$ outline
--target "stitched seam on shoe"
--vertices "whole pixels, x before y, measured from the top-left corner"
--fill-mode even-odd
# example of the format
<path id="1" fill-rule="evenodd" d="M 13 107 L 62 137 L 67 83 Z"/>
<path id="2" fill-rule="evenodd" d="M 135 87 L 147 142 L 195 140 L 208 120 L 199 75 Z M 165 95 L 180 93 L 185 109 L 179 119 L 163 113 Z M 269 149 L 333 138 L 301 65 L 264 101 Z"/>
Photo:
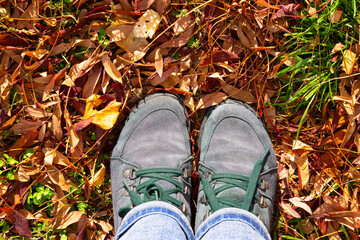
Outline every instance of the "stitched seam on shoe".
<path id="1" fill-rule="evenodd" d="M 184 143 L 187 149 L 191 151 L 190 140 L 188 145 L 186 140 L 187 136 L 187 131 L 184 131 L 182 124 L 181 124 L 182 122 L 180 118 L 175 111 L 172 110 L 167 108 L 160 108 L 155 110 L 154 110 L 150 112 L 141 119 L 137 124 L 138 125 L 140 125 L 144 119 L 148 117 L 151 114 L 159 111 L 166 110 L 171 112 L 174 113 L 174 114 L 179 121 L 179 123 L 181 127 L 184 137 L 185 140 Z M 124 143 L 121 150 L 120 156 L 122 156 L 126 145 L 129 139 L 133 133 L 135 131 L 136 127 L 134 127 L 131 132 L 130 132 L 128 136 L 124 141 Z M 189 129 L 187 128 L 186 128 L 187 130 Z"/>
<path id="2" fill-rule="evenodd" d="M 210 143 L 212 138 L 213 138 L 214 133 L 219 124 L 224 120 L 228 118 L 235 118 L 246 123 L 247 124 L 252 128 L 259 140 L 262 144 L 265 151 L 266 147 L 265 142 L 261 139 L 259 135 L 255 130 L 252 125 L 248 123 L 249 122 L 237 116 L 229 115 L 231 116 L 227 116 L 220 119 L 216 125 L 212 128 L 212 132 L 210 136 L 210 139 L 207 144 L 208 146 L 205 153 L 204 152 L 203 156 L 204 157 L 200 156 L 200 162 L 202 158 L 203 160 L 204 161 L 210 147 Z"/>

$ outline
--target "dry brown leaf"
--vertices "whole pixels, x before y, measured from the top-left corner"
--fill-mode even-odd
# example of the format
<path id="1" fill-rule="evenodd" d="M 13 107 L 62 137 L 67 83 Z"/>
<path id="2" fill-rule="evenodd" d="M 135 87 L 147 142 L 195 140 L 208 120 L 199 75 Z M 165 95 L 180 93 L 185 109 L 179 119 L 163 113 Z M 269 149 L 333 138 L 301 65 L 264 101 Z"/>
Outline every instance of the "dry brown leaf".
<path id="1" fill-rule="evenodd" d="M 67 129 L 69 133 L 70 137 L 70 144 L 73 149 L 79 144 L 79 138 L 77 134 L 74 130 L 72 122 L 70 118 L 70 115 L 67 109 L 65 107 L 64 112 L 64 116 L 66 123 Z"/>
<path id="2" fill-rule="evenodd" d="M 330 16 L 331 22 L 334 23 L 338 23 L 340 20 L 343 12 L 339 9 L 336 9 Z"/>
<path id="3" fill-rule="evenodd" d="M 28 182 L 30 179 L 30 175 L 28 175 L 25 169 L 24 169 L 21 165 L 15 174 L 15 180 L 17 180 L 21 182 Z"/>
<path id="4" fill-rule="evenodd" d="M 103 183 L 106 170 L 105 166 L 102 164 L 101 163 L 101 167 L 99 171 L 97 171 L 95 175 L 91 178 L 89 182 L 91 186 L 97 186 L 102 184 Z"/>
<path id="5" fill-rule="evenodd" d="M 111 233 L 109 232 L 113 230 L 113 226 L 110 223 L 100 220 L 94 219 L 94 222 L 99 225 L 100 225 L 104 232 L 107 233 Z"/>
<path id="6" fill-rule="evenodd" d="M 1 77 L 0 78 L 0 105 L 5 108 L 6 107 L 7 107 L 10 105 L 9 100 L 10 96 L 10 92 L 12 88 L 12 85 L 10 80 L 9 77 L 5 76 Z"/>
<path id="7" fill-rule="evenodd" d="M 40 118 L 49 117 L 50 115 L 51 114 L 42 109 L 32 107 L 28 106 L 26 106 L 25 109 L 26 112 L 31 116 L 35 118 Z"/>
<path id="8" fill-rule="evenodd" d="M 114 24 L 107 28 L 106 30 L 106 34 L 110 37 L 110 41 L 113 42 L 118 42 L 124 39 L 133 31 L 134 27 L 134 25 L 120 25 Z"/>
<path id="9" fill-rule="evenodd" d="M 58 141 L 60 141 L 62 139 L 63 133 L 61 126 L 61 122 L 59 118 L 55 113 L 52 117 L 52 123 L 51 128 L 53 133 Z"/>
<path id="10" fill-rule="evenodd" d="M 162 77 L 163 69 L 163 58 L 160 52 L 161 50 L 159 47 L 155 52 L 155 68 L 159 76 Z"/>
<path id="11" fill-rule="evenodd" d="M 60 211 L 64 208 L 68 208 L 67 206 L 63 206 L 56 216 L 54 220 L 53 230 L 54 229 L 65 229 L 70 225 L 78 222 L 83 214 L 83 211 L 74 211 L 69 213 L 65 213 L 68 211 Z"/>
<path id="12" fill-rule="evenodd" d="M 309 174 L 310 176 L 309 169 L 308 156 L 308 152 L 304 152 L 297 160 L 297 165 L 299 177 L 300 182 L 299 187 L 302 188 L 309 182 Z"/>
<path id="13" fill-rule="evenodd" d="M 94 70 L 95 69 L 89 77 L 86 82 L 83 88 L 82 95 L 83 98 L 87 98 L 93 94 L 96 87 L 97 86 L 100 79 L 102 70 L 101 67 L 95 67 L 99 65 L 94 66 Z"/>
<path id="14" fill-rule="evenodd" d="M 309 213 L 310 214 L 312 214 L 312 211 L 310 207 L 305 203 L 304 204 L 304 200 L 298 197 L 292 197 L 294 198 L 290 198 L 289 201 L 295 206 L 303 209 Z"/>
<path id="15" fill-rule="evenodd" d="M 341 43 L 337 43 L 332 50 L 331 53 L 334 53 L 342 50 L 345 46 Z"/>
<path id="16" fill-rule="evenodd" d="M 248 91 L 236 88 L 237 87 L 227 84 L 225 81 L 221 80 L 220 81 L 223 91 L 228 94 L 230 98 L 232 98 L 248 103 L 256 103 L 257 101 L 255 97 Z"/>
<path id="17" fill-rule="evenodd" d="M 22 119 L 20 119 L 19 123 L 15 124 L 14 126 L 10 128 L 10 132 L 12 132 L 17 135 L 20 134 L 24 134 L 30 131 L 34 131 L 38 129 L 43 123 L 43 122 L 38 120 L 34 121 L 30 121 Z"/>
<path id="18" fill-rule="evenodd" d="M 225 93 L 219 92 L 214 92 L 216 93 L 211 93 L 204 96 L 200 98 L 196 106 L 196 109 L 202 109 L 217 105 L 223 101 L 227 98 L 227 95 Z"/>
<path id="19" fill-rule="evenodd" d="M 32 213 L 25 209 L 19 209 L 18 212 L 27 219 L 29 220 L 33 220 L 37 219 Z"/>
<path id="20" fill-rule="evenodd" d="M 53 184 L 60 186 L 63 191 L 70 192 L 70 186 L 67 181 L 66 181 L 64 176 L 62 172 L 58 170 L 55 166 L 49 166 L 48 168 L 47 166 L 47 171 L 48 175 L 50 178 Z"/>
<path id="21" fill-rule="evenodd" d="M 151 10 L 146 11 L 138 20 L 133 30 L 133 36 L 136 38 L 152 38 L 154 35 L 161 21 L 161 19 L 158 13 L 150 9 Z"/>
<path id="22" fill-rule="evenodd" d="M 350 50 L 346 50 L 344 53 L 342 64 L 342 70 L 345 71 L 346 74 L 352 74 L 354 66 L 355 66 L 356 60 L 356 54 L 354 53 Z"/>
<path id="23" fill-rule="evenodd" d="M 195 111 L 195 103 L 193 97 L 190 95 L 186 95 L 184 100 L 184 104 L 188 107 L 189 107 L 192 112 Z"/>
<path id="24" fill-rule="evenodd" d="M 116 121 L 119 115 L 119 110 L 122 103 L 116 102 L 115 100 L 111 102 L 103 109 L 99 111 L 94 109 L 96 107 L 103 103 L 104 100 L 100 100 L 100 95 L 94 94 L 87 99 L 84 117 L 85 119 L 92 118 L 94 118 L 93 119 L 92 123 L 106 130 L 112 128 Z"/>
<path id="25" fill-rule="evenodd" d="M 122 84 L 124 84 L 122 77 L 120 73 L 117 69 L 113 63 L 110 59 L 108 55 L 109 54 L 104 54 L 103 56 L 102 54 L 101 60 L 105 69 L 106 73 L 114 80 L 121 83 Z"/>
<path id="26" fill-rule="evenodd" d="M 300 214 L 295 211 L 289 204 L 282 202 L 281 201 L 280 205 L 286 212 L 295 218 L 301 218 Z"/>
<path id="27" fill-rule="evenodd" d="M 174 24 L 173 29 L 175 35 L 179 34 L 183 32 L 189 28 L 193 22 L 191 17 L 190 14 L 185 15 L 187 16 L 183 16 L 177 20 Z"/>

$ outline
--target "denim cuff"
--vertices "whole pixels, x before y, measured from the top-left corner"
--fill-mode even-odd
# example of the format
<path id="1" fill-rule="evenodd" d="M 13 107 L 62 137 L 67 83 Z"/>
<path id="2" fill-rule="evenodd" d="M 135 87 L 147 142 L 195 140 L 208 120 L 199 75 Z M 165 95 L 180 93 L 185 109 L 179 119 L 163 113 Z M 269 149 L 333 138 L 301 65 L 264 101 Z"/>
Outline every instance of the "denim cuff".
<path id="1" fill-rule="evenodd" d="M 200 240 L 210 229 L 219 224 L 226 221 L 239 221 L 247 225 L 247 233 L 251 229 L 260 234 L 263 238 L 267 240 L 271 240 L 270 235 L 266 227 L 261 220 L 251 213 L 247 211 L 237 208 L 225 208 L 219 210 L 212 214 L 198 227 L 195 239 Z"/>
<path id="2" fill-rule="evenodd" d="M 160 214 L 165 215 L 174 219 L 179 225 L 183 230 L 189 240 L 194 240 L 194 235 L 192 231 L 191 226 L 188 220 L 180 210 L 174 206 L 168 203 L 160 201 L 152 201 L 150 202 L 144 203 L 134 208 L 126 214 L 122 221 L 120 226 L 114 239 L 117 240 L 133 225 L 140 219 L 150 215 L 156 214 Z"/>

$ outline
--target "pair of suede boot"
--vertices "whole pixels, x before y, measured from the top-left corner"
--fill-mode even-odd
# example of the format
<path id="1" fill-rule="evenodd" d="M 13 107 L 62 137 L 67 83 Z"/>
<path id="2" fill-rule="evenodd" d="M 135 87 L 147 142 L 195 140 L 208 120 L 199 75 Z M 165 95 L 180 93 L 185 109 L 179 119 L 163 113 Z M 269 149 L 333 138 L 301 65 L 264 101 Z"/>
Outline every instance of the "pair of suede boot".
<path id="1" fill-rule="evenodd" d="M 177 96 L 164 93 L 148 95 L 133 108 L 121 132 L 117 143 L 112 153 L 111 168 L 111 180 L 113 199 L 115 229 L 119 227 L 122 219 L 131 208 L 149 201 L 162 201 L 167 202 L 179 208 L 190 221 L 192 215 L 190 206 L 192 186 L 191 182 L 192 162 L 191 147 L 189 137 L 189 126 L 184 105 Z M 252 212 L 261 219 L 269 230 L 271 226 L 277 176 L 277 171 L 276 159 L 270 139 L 261 121 L 257 118 L 254 109 L 241 102 L 229 99 L 221 104 L 208 110 L 201 126 L 199 142 L 200 151 L 199 170 L 200 184 L 196 208 L 195 229 L 210 215 L 220 209 L 230 207 L 240 208 Z"/>

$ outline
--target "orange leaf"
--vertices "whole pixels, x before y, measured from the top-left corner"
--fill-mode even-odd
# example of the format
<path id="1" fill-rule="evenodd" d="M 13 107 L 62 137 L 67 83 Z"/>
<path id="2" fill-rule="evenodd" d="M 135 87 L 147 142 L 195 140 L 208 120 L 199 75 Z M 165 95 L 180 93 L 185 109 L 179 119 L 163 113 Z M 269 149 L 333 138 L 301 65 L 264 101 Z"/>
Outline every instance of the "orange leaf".
<path id="1" fill-rule="evenodd" d="M 264 0 L 256 0 L 257 3 L 265 7 L 272 9 L 278 10 L 281 8 L 274 6 L 270 5 L 269 3 Z"/>
<path id="2" fill-rule="evenodd" d="M 120 106 L 123 104 L 118 102 L 114 101 L 110 102 L 105 108 L 98 112 L 93 116 L 93 121 L 92 123 L 106 130 L 107 130 L 113 127 L 120 113 L 119 112 Z"/>

